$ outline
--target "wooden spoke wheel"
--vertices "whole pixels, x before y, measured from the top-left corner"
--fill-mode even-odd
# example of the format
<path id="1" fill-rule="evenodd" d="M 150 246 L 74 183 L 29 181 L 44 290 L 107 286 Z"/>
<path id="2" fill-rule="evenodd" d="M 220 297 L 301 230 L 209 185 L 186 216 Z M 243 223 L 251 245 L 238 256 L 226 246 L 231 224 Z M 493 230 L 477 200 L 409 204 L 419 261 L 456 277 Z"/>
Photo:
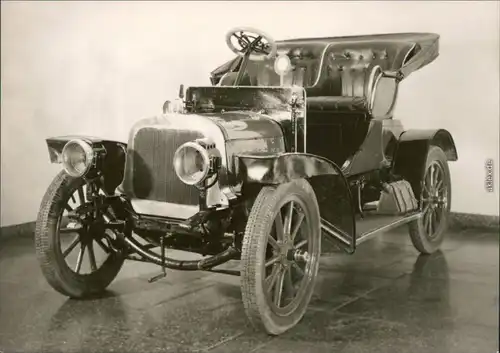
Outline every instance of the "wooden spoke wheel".
<path id="1" fill-rule="evenodd" d="M 447 226 L 451 203 L 451 182 L 449 169 L 446 156 L 443 150 L 436 146 L 431 146 L 428 152 L 425 169 L 421 184 L 422 185 L 420 202 L 422 211 L 422 217 L 416 221 L 409 224 L 411 240 L 416 249 L 422 253 L 429 254 L 438 250 L 443 241 Z"/>
<path id="2" fill-rule="evenodd" d="M 49 187 L 42 201 L 36 225 L 35 238 L 36 251 L 43 274 L 51 286 L 62 294 L 74 298 L 81 298 L 97 295 L 104 291 L 118 273 L 124 261 L 123 255 L 113 249 L 112 243 L 116 238 L 116 234 L 107 227 L 108 222 L 113 220 L 113 214 L 110 210 L 96 211 L 87 197 L 87 186 L 82 178 L 72 178 L 63 171 L 57 175 Z"/>
<path id="3" fill-rule="evenodd" d="M 270 334 L 276 335 L 284 332 L 298 323 L 303 316 L 311 299 L 318 270 L 321 250 L 320 223 L 319 209 L 313 189 L 307 181 L 299 180 L 273 187 L 264 187 L 260 192 L 252 208 L 247 225 L 243 242 L 241 284 L 243 301 L 247 315 L 254 326 L 263 329 Z"/>

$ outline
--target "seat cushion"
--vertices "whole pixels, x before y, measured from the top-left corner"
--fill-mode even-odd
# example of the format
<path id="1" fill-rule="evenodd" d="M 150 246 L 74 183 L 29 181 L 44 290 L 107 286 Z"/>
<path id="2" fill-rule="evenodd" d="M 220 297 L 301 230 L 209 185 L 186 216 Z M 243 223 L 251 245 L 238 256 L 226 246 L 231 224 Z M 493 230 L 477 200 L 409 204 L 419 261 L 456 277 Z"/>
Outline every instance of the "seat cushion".
<path id="1" fill-rule="evenodd" d="M 316 97 L 309 97 L 307 100 L 307 109 L 315 111 L 355 111 L 362 112 L 367 110 L 367 101 L 365 97 L 351 96 L 318 96 Z"/>

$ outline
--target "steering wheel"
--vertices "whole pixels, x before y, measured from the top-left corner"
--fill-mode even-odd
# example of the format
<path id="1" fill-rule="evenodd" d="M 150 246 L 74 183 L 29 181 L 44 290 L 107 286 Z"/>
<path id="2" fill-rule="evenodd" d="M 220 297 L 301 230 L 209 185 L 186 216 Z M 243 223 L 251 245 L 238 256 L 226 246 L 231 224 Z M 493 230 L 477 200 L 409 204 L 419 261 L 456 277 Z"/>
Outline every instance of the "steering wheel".
<path id="1" fill-rule="evenodd" d="M 226 42 L 230 49 L 236 54 L 240 56 L 246 56 L 247 54 L 250 60 L 258 61 L 271 58 L 275 56 L 277 51 L 277 46 L 274 40 L 267 34 L 259 30 L 248 27 L 238 27 L 229 31 L 226 36 Z"/>

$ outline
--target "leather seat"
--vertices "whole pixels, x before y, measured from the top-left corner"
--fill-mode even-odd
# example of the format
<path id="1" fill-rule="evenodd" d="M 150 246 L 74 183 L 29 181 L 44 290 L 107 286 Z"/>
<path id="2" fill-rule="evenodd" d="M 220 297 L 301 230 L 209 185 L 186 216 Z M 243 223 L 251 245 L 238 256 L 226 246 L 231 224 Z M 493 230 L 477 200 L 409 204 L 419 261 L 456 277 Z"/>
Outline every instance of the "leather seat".
<path id="1" fill-rule="evenodd" d="M 364 112 L 376 119 L 392 118 L 392 112 L 397 92 L 397 83 L 392 79 L 382 77 L 382 73 L 390 67 L 390 58 L 386 50 L 368 49 L 362 47 L 349 49 L 339 47 L 326 54 L 326 71 L 318 85 L 308 91 L 308 107 L 315 110 L 350 111 Z M 387 84 L 387 80 L 393 80 L 392 86 Z"/>
<path id="2" fill-rule="evenodd" d="M 331 110 L 340 111 L 357 111 L 362 112 L 366 110 L 367 101 L 364 97 L 334 96 L 319 96 L 315 97 L 311 97 L 307 99 L 307 108 L 316 111 L 333 111 Z"/>
<path id="3" fill-rule="evenodd" d="M 395 85 L 395 79 L 382 78 L 382 74 L 389 66 L 389 57 L 386 52 L 362 48 L 355 49 L 339 48 L 333 48 L 325 57 L 325 66 L 318 83 L 313 87 L 307 90 L 307 130 L 315 136 L 322 136 L 319 140 L 308 141 L 308 152 L 324 156 L 341 166 L 349 160 L 346 173 L 361 173 L 368 169 L 377 168 L 383 160 L 383 152 L 372 145 L 378 143 L 381 132 L 382 122 L 377 120 L 392 118 L 392 110 L 395 97 L 395 90 L 386 84 L 385 80 L 391 80 Z M 363 143 L 367 143 L 375 154 L 368 164 L 365 160 L 360 165 L 358 159 L 354 157 L 361 147 Z M 324 143 L 325 139 L 329 141 L 328 145 Z"/>

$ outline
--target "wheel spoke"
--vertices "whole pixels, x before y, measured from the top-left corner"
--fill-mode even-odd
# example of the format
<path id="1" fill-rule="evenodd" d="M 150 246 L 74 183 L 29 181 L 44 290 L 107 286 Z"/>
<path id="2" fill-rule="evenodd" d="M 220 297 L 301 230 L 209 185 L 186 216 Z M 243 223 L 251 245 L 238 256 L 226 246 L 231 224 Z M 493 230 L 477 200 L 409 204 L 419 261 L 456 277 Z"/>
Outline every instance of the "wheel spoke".
<path id="1" fill-rule="evenodd" d="M 76 200 L 73 193 L 71 196 L 71 199 L 74 204 L 75 202 L 76 204 Z"/>
<path id="2" fill-rule="evenodd" d="M 274 249 L 279 250 L 279 248 L 278 244 L 274 238 L 269 234 L 267 238 L 268 238 L 268 244 L 270 244 Z"/>
<path id="3" fill-rule="evenodd" d="M 264 54 L 268 54 L 268 52 L 264 47 L 260 46 L 256 47 L 258 48 L 254 48 L 254 51 L 258 53 Z"/>
<path id="4" fill-rule="evenodd" d="M 93 243 L 92 241 L 88 246 L 88 253 L 91 269 L 92 272 L 96 271 L 97 269 L 96 261 L 94 252 Z"/>
<path id="5" fill-rule="evenodd" d="M 257 46 L 260 41 L 261 37 L 260 36 L 256 37 L 252 36 L 248 36 L 249 40 L 249 43 L 252 49 L 254 49 L 256 45 Z"/>
<path id="6" fill-rule="evenodd" d="M 438 190 L 438 188 L 442 182 L 442 178 L 441 173 L 442 175 L 441 168 L 439 167 L 440 166 L 436 167 L 436 170 L 434 182 L 434 191 Z"/>
<path id="7" fill-rule="evenodd" d="M 440 207 L 435 211 L 435 219 L 437 224 L 439 224 L 441 222 L 443 213 L 443 209 L 444 208 Z"/>
<path id="8" fill-rule="evenodd" d="M 117 217 L 114 217 L 112 213 L 111 213 L 109 208 L 111 207 L 109 206 L 108 206 L 103 213 L 107 218 L 108 216 L 108 222 L 109 222 L 115 219 Z"/>
<path id="9" fill-rule="evenodd" d="M 69 212 L 73 211 L 73 209 L 70 205 L 66 204 L 65 207 L 65 209 Z"/>
<path id="10" fill-rule="evenodd" d="M 433 234 L 437 229 L 438 225 L 437 213 L 439 212 L 436 210 L 435 210 L 434 211 L 432 214 L 432 230 Z"/>
<path id="11" fill-rule="evenodd" d="M 232 34 L 239 40 L 237 41 L 241 41 L 245 42 L 246 45 L 250 44 L 246 36 L 242 34 L 241 32 L 239 37 L 236 33 Z"/>
<path id="12" fill-rule="evenodd" d="M 287 214 L 285 221 L 284 233 L 288 236 L 290 236 L 291 232 L 292 224 L 293 217 L 294 203 L 292 200 L 289 204 L 289 206 Z"/>
<path id="13" fill-rule="evenodd" d="M 273 297 L 273 301 L 278 308 L 280 307 L 281 303 L 281 299 L 283 291 L 285 276 L 285 271 L 280 271 L 280 274 L 276 284 L 274 293 Z"/>
<path id="14" fill-rule="evenodd" d="M 438 187 L 438 183 L 442 181 L 442 175 L 443 173 L 440 165 L 439 165 L 434 169 L 436 169 L 435 176 L 435 181 L 434 183 L 436 191 Z"/>
<path id="15" fill-rule="evenodd" d="M 75 269 L 76 274 L 77 273 L 79 273 L 81 269 L 81 266 L 82 264 L 85 251 L 85 245 L 82 244 L 81 249 L 80 247 L 80 252 L 79 252 Z"/>
<path id="16" fill-rule="evenodd" d="M 279 276 L 280 272 L 280 266 L 274 266 L 272 271 L 269 277 L 266 279 L 267 291 L 270 292 L 273 288 Z"/>
<path id="17" fill-rule="evenodd" d="M 427 196 L 431 195 L 431 192 L 427 184 L 426 180 L 424 180 L 423 186 L 425 193 L 426 191 Z"/>
<path id="18" fill-rule="evenodd" d="M 285 270 L 284 288 L 287 297 L 293 299 L 295 295 L 295 292 L 293 284 L 292 277 L 291 269 L 289 268 Z"/>
<path id="19" fill-rule="evenodd" d="M 302 247 L 308 243 L 308 241 L 307 240 L 303 240 L 301 241 L 294 246 L 295 249 L 298 249 Z"/>
<path id="20" fill-rule="evenodd" d="M 300 212 L 296 223 L 293 230 L 291 234 L 291 238 L 292 242 L 294 241 L 300 227 L 305 217 L 304 213 Z"/>
<path id="21" fill-rule="evenodd" d="M 423 188 L 425 192 L 429 195 L 431 194 L 430 186 L 432 182 L 431 180 L 432 178 L 431 168 L 429 168 L 426 172 L 423 181 Z"/>
<path id="22" fill-rule="evenodd" d="M 302 277 L 305 275 L 304 271 L 294 260 L 292 263 L 292 267 L 295 268 L 296 272 Z"/>
<path id="23" fill-rule="evenodd" d="M 429 216 L 432 211 L 432 210 L 429 212 L 424 214 L 423 219 L 422 218 L 423 225 L 425 230 L 428 231 Z"/>
<path id="24" fill-rule="evenodd" d="M 78 187 L 78 194 L 81 206 L 82 205 L 85 203 L 85 197 L 83 187 L 82 185 L 79 189 Z"/>
<path id="25" fill-rule="evenodd" d="M 280 258 L 279 256 L 272 258 L 266 262 L 265 267 L 269 267 L 269 266 L 274 264 L 278 262 Z"/>
<path id="26" fill-rule="evenodd" d="M 63 257 L 66 258 L 76 246 L 80 241 L 80 235 L 78 234 L 73 240 L 68 247 L 62 254 Z"/>
<path id="27" fill-rule="evenodd" d="M 431 190 L 433 189 L 434 185 L 434 175 L 435 165 L 433 164 L 431 164 L 430 169 L 430 184 Z"/>
<path id="28" fill-rule="evenodd" d="M 438 179 L 435 184 L 434 192 L 436 192 L 440 191 L 443 185 L 443 181 L 440 179 Z"/>
<path id="29" fill-rule="evenodd" d="M 281 210 L 279 210 L 276 217 L 275 222 L 275 228 L 276 232 L 277 240 L 283 240 L 284 238 L 284 229 L 282 217 L 281 212 Z"/>
<path id="30" fill-rule="evenodd" d="M 106 245 L 104 243 L 101 239 L 94 239 L 99 246 L 107 253 L 111 252 L 110 251 L 109 247 Z"/>
<path id="31" fill-rule="evenodd" d="M 442 179 L 440 180 L 439 180 L 436 186 L 436 190 L 438 193 L 438 195 L 442 194 L 440 193 L 446 190 L 445 189 L 443 179 Z"/>
<path id="32" fill-rule="evenodd" d="M 430 208 L 430 204 L 429 202 L 427 203 L 426 204 L 423 209 L 422 212 L 424 216 L 426 215 Z"/>
<path id="33" fill-rule="evenodd" d="M 434 211 L 432 210 L 428 216 L 427 221 L 427 231 L 429 235 L 432 235 L 432 219 Z"/>
<path id="34" fill-rule="evenodd" d="M 74 228 L 66 227 L 64 228 L 60 228 L 59 231 L 60 234 L 64 234 L 73 233 L 77 232 L 77 233 L 82 230 L 82 227 Z"/>
<path id="35" fill-rule="evenodd" d="M 107 223 L 111 222 L 112 218 L 109 212 L 107 210 L 102 213 L 102 216 L 105 222 Z"/>

